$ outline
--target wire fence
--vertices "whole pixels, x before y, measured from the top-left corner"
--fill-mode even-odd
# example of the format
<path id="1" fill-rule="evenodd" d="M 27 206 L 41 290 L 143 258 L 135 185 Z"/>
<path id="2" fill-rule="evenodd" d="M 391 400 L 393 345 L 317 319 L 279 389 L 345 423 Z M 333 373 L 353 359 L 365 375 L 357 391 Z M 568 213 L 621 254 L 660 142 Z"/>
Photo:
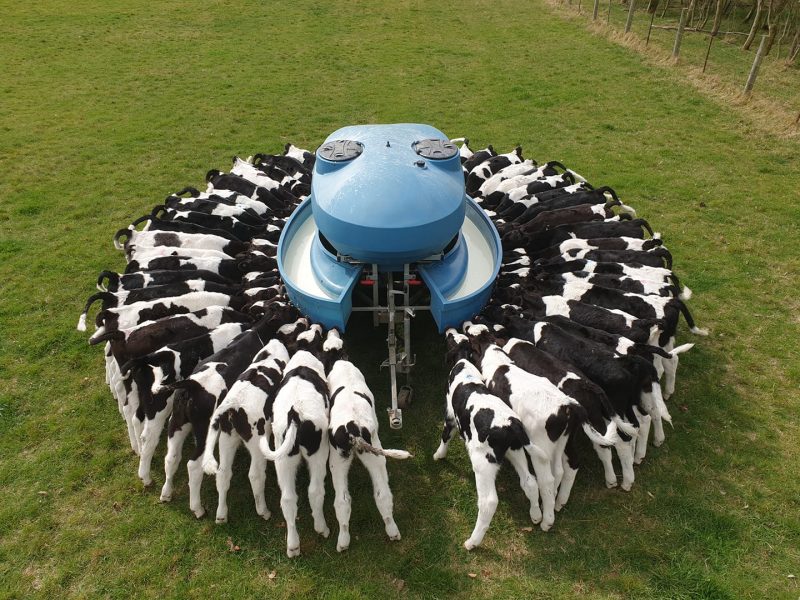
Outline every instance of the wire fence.
<path id="1" fill-rule="evenodd" d="M 758 28 L 746 26 L 750 31 L 738 31 L 746 22 L 734 13 L 724 20 L 715 18 L 713 24 L 709 24 L 709 12 L 696 9 L 693 0 L 686 7 L 681 0 L 679 6 L 670 6 L 670 0 L 659 6 L 656 0 L 560 0 L 562 5 L 590 18 L 594 22 L 641 39 L 646 47 L 655 45 L 670 53 L 673 61 L 696 66 L 704 73 L 712 74 L 738 88 L 742 97 L 747 100 L 758 84 L 758 93 L 785 106 L 793 116 L 794 126 L 800 123 L 800 31 L 793 33 L 789 14 L 784 22 L 758 37 Z"/>

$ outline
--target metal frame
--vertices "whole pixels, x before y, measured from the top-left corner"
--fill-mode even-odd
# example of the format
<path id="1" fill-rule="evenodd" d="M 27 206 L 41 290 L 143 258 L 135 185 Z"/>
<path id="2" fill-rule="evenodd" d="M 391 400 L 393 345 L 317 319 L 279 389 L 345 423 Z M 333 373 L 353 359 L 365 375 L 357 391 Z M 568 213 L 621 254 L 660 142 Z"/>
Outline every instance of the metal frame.
<path id="1" fill-rule="evenodd" d="M 410 405 L 413 389 L 410 385 L 410 372 L 415 363 L 415 357 L 412 353 L 411 342 L 411 320 L 418 310 L 430 310 L 430 305 L 411 305 L 410 298 L 411 265 L 405 263 L 402 278 L 403 290 L 395 289 L 396 280 L 394 272 L 379 273 L 377 264 L 372 264 L 368 271 L 365 267 L 366 279 L 372 281 L 372 306 L 351 308 L 353 312 L 373 312 L 373 325 L 377 326 L 384 322 L 388 325 L 387 340 L 388 358 L 381 363 L 380 368 L 389 367 L 391 405 L 387 410 L 389 418 L 389 424 L 392 429 L 400 429 L 402 425 L 402 410 Z M 396 330 L 398 312 L 402 313 L 403 329 L 402 340 L 403 346 L 402 351 L 398 352 L 398 338 Z M 380 283 L 383 276 L 386 281 L 386 306 L 380 304 Z M 401 387 L 398 394 L 397 377 L 398 372 L 406 375 L 406 385 Z M 398 295 L 401 302 L 396 302 Z M 339 257 L 340 261 L 345 257 Z"/>

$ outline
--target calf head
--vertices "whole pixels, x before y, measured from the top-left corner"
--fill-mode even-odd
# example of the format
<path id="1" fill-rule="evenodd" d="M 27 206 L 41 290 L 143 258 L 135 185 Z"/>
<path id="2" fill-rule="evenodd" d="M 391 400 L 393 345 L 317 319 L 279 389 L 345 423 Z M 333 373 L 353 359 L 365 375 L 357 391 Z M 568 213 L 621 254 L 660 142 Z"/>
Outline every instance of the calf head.
<path id="1" fill-rule="evenodd" d="M 464 359 L 471 362 L 473 356 L 473 349 L 469 338 L 465 335 L 457 332 L 456 328 L 449 328 L 446 332 L 446 341 L 447 351 L 445 357 L 445 363 L 451 370 L 458 361 Z"/>
<path id="2" fill-rule="evenodd" d="M 321 361 L 325 369 L 326 374 L 329 373 L 335 362 L 342 360 L 348 360 L 344 347 L 343 341 L 338 330 L 334 328 L 328 331 L 327 335 L 322 347 L 322 352 Z"/>

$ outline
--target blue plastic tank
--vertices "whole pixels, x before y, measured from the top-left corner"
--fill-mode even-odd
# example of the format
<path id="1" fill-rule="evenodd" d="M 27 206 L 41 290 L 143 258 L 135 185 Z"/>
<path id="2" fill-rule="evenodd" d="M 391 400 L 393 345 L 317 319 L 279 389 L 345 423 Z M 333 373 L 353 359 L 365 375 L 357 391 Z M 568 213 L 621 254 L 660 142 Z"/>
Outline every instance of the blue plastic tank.
<path id="1" fill-rule="evenodd" d="M 339 253 L 366 263 L 376 263 L 385 268 L 392 268 L 423 259 L 444 249 L 457 235 L 465 217 L 464 179 L 457 148 L 448 142 L 444 133 L 431 126 L 418 124 L 348 126 L 333 132 L 318 149 L 311 185 L 311 210 L 319 231 Z"/>

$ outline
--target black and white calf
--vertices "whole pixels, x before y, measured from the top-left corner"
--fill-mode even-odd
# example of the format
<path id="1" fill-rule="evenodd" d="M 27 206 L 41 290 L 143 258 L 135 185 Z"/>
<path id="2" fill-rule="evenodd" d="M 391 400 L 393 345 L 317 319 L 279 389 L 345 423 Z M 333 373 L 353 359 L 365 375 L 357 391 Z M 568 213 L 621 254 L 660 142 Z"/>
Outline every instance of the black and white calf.
<path id="1" fill-rule="evenodd" d="M 230 483 L 232 462 L 239 444 L 243 441 L 251 459 L 249 476 L 258 514 L 268 520 L 271 515 L 264 500 L 264 481 L 266 460 L 260 448 L 260 438 L 270 438 L 272 430 L 274 396 L 283 376 L 283 371 L 289 359 L 287 345 L 309 326 L 305 317 L 284 325 L 277 329 L 275 336 L 254 358 L 253 362 L 236 381 L 212 415 L 202 465 L 206 474 L 215 475 L 219 499 L 216 518 L 218 523 L 227 521 L 227 493 Z M 219 443 L 219 464 L 214 458 L 214 449 Z"/>
<path id="2" fill-rule="evenodd" d="M 492 156 L 472 168 L 466 178 L 466 192 L 471 195 L 476 195 L 481 185 L 488 179 L 501 170 L 515 164 L 523 162 L 522 151 L 521 147 L 517 147 L 514 151 L 506 154 Z M 536 165 L 532 164 L 525 167 L 526 169 Z"/>
<path id="3" fill-rule="evenodd" d="M 227 493 L 231 482 L 233 460 L 238 447 L 242 442 L 250 455 L 249 476 L 257 513 L 264 519 L 269 519 L 271 515 L 265 500 L 266 459 L 260 449 L 260 439 L 269 439 L 273 414 L 272 409 L 275 392 L 283 377 L 283 371 L 289 360 L 289 355 L 284 344 L 274 338 L 258 353 L 249 367 L 237 380 L 212 415 L 203 458 L 203 469 L 206 474 L 215 475 L 218 494 L 216 520 L 219 524 L 228 521 Z M 214 447 L 219 446 L 219 464 L 214 457 Z"/>
<path id="4" fill-rule="evenodd" d="M 168 448 L 165 460 L 165 481 L 161 496 L 161 501 L 169 501 L 172 496 L 174 475 L 180 459 L 183 443 L 190 432 L 194 433 L 195 449 L 187 464 L 189 478 L 190 508 L 199 519 L 205 514 L 200 498 L 203 474 L 202 458 L 211 417 L 216 407 L 225 397 L 229 388 L 248 367 L 257 353 L 262 349 L 267 341 L 275 336 L 278 328 L 297 317 L 297 311 L 293 307 L 274 303 L 269 314 L 218 352 L 203 360 L 189 377 L 170 386 L 177 390 L 173 399 L 173 412 L 169 422 Z"/>
<path id="5" fill-rule="evenodd" d="M 440 444 L 433 457 L 436 461 L 446 457 L 449 444 L 457 428 L 466 447 L 474 473 L 478 500 L 478 517 L 472 533 L 464 543 L 465 549 L 470 550 L 480 545 L 492 521 L 498 502 L 495 479 L 505 457 L 518 473 L 521 486 L 530 503 L 530 518 L 534 524 L 542 523 L 542 529 L 547 530 L 539 504 L 539 491 L 535 477 L 530 473 L 526 452 L 532 462 L 540 462 L 540 471 L 549 468 L 546 453 L 532 444 L 518 415 L 498 397 L 491 394 L 484 383 L 479 370 L 469 360 L 471 349 L 469 338 L 449 328 L 447 335 L 448 355 L 457 360 L 450 370 L 446 397 L 444 426 Z"/>
<path id="6" fill-rule="evenodd" d="M 309 471 L 308 497 L 312 512 L 315 531 L 324 537 L 328 537 L 330 531 L 325 521 L 323 510 L 329 446 L 327 435 L 329 424 L 329 395 L 323 364 L 316 356 L 307 350 L 299 350 L 290 359 L 285 369 L 283 379 L 273 403 L 273 428 L 276 450 L 270 449 L 266 438 L 262 438 L 260 446 L 265 458 L 274 461 L 279 486 L 281 490 L 281 507 L 287 526 L 287 554 L 290 558 L 300 555 L 299 536 L 296 523 L 298 498 L 296 488 L 296 473 L 301 462 L 305 461 Z"/>
<path id="7" fill-rule="evenodd" d="M 107 331 L 99 330 L 89 338 L 89 343 L 93 345 L 106 342 L 106 381 L 118 403 L 118 407 L 126 422 L 132 449 L 136 454 L 140 454 L 139 445 L 142 421 L 134 417 L 138 407 L 138 400 L 129 402 L 129 395 L 133 390 L 133 380 L 124 380 L 119 367 L 128 361 L 148 354 L 171 342 L 176 342 L 196 337 L 207 333 L 224 323 L 250 323 L 249 317 L 230 308 L 218 306 L 212 306 L 196 312 L 147 322 L 129 329 Z"/>
<path id="8" fill-rule="evenodd" d="M 644 458 L 651 419 L 661 425 L 661 419 L 672 421 L 662 395 L 655 367 L 640 357 L 620 355 L 604 344 L 575 335 L 552 323 L 531 321 L 512 317 L 505 322 L 510 334 L 533 343 L 539 348 L 563 361 L 571 364 L 604 390 L 616 413 L 625 416 L 631 424 L 639 426 L 634 459 L 638 463 Z M 663 441 L 663 427 L 660 436 Z"/>
<path id="9" fill-rule="evenodd" d="M 480 359 L 481 371 L 490 391 L 508 403 L 521 419 L 532 442 L 544 452 L 547 458 L 544 466 L 534 463 L 542 504 L 542 529 L 549 528 L 553 524 L 557 489 L 562 494 L 560 487 L 564 486 L 563 497 L 568 498 L 574 480 L 564 477 L 564 451 L 570 435 L 580 426 L 592 442 L 605 447 L 613 446 L 619 438 L 615 427 L 611 427 L 604 437 L 589 423 L 586 410 L 577 402 L 567 396 L 547 379 L 528 372 L 515 365 L 508 355 L 487 336 L 488 328 L 482 325 L 469 325 L 466 329 L 467 335 L 472 338 Z"/>
<path id="10" fill-rule="evenodd" d="M 620 438 L 614 445 L 620 460 L 622 471 L 622 490 L 630 491 L 635 478 L 633 469 L 635 441 L 638 431 L 634 426 L 624 420 L 624 415 L 617 414 L 603 390 L 574 367 L 541 350 L 531 343 L 517 338 L 511 338 L 502 348 L 520 368 L 539 376 L 547 378 L 568 396 L 578 402 L 586 409 L 589 422 L 602 434 L 606 435 L 608 424 L 613 421 L 617 427 Z M 609 448 L 593 443 L 593 447 L 603 466 L 606 486 L 610 488 L 617 486 L 617 479 Z M 574 480 L 578 469 L 577 449 L 574 442 L 575 438 L 571 437 L 565 450 L 564 479 Z M 562 486 L 556 499 L 556 511 L 567 503 L 568 488 Z"/>
<path id="11" fill-rule="evenodd" d="M 190 286 L 178 283 L 165 286 L 176 290 L 184 289 L 179 295 L 163 296 L 157 288 L 145 288 L 124 292 L 99 292 L 88 299 L 77 326 L 78 331 L 86 331 L 86 321 L 89 308 L 96 300 L 102 300 L 102 307 L 96 318 L 96 326 L 109 331 L 117 329 L 127 329 L 146 322 L 178 314 L 193 312 L 213 305 L 222 306 L 229 306 L 235 309 L 243 307 L 244 302 L 241 298 L 223 292 L 209 291 L 193 291 Z M 202 282 L 202 286 L 211 288 L 220 284 Z M 126 298 L 132 298 L 133 302 L 125 303 Z M 134 300 L 134 298 L 147 298 L 151 299 Z"/>
<path id="12" fill-rule="evenodd" d="M 141 261 L 135 260 L 129 262 L 123 275 L 139 275 L 156 271 L 179 271 L 210 272 L 218 275 L 229 281 L 235 282 L 241 280 L 243 272 L 247 269 L 240 268 L 240 261 L 234 258 L 212 258 L 208 257 L 198 258 L 184 258 L 177 256 L 162 256 Z"/>
<path id="13" fill-rule="evenodd" d="M 124 274 L 111 271 L 103 271 L 99 274 L 96 287 L 100 291 L 107 291 L 111 292 L 126 291 L 198 279 L 221 284 L 231 284 L 231 281 L 214 272 L 201 270 L 183 271 L 159 270 Z"/>
<path id="14" fill-rule="evenodd" d="M 222 324 L 205 334 L 175 343 L 169 344 L 150 354 L 129 361 L 120 367 L 121 374 L 125 377 L 130 377 L 134 385 L 128 402 L 137 410 L 133 428 L 140 430 L 140 458 L 138 475 L 146 487 L 153 483 L 150 475 L 151 461 L 167 419 L 172 411 L 173 401 L 173 390 L 169 386 L 190 376 L 200 361 L 220 351 L 251 326 L 249 323 L 228 323 Z"/>
<path id="15" fill-rule="evenodd" d="M 153 230 L 140 231 L 133 229 L 121 229 L 114 237 L 114 244 L 117 249 L 125 251 L 126 257 L 131 260 L 136 250 L 160 247 L 172 248 L 173 253 L 179 248 L 183 251 L 190 249 L 210 250 L 223 253 L 231 257 L 249 249 L 250 244 L 237 240 L 231 240 L 221 236 L 197 233 L 184 233 Z"/>
<path id="16" fill-rule="evenodd" d="M 330 415 L 328 429 L 330 445 L 329 465 L 335 494 L 334 506 L 339 526 L 337 551 L 342 552 L 350 546 L 350 531 L 351 497 L 347 478 L 355 455 L 368 471 L 372 482 L 375 503 L 383 520 L 386 533 L 390 540 L 399 540 L 401 535 L 393 516 L 393 496 L 390 488 L 385 458 L 404 459 L 412 457 L 407 451 L 383 449 L 378 434 L 378 420 L 374 406 L 374 398 L 360 370 L 347 359 L 343 351 L 342 341 L 337 330 L 333 329 L 328 332 L 323 348 L 327 363 L 333 361 L 327 376 L 330 399 Z"/>

